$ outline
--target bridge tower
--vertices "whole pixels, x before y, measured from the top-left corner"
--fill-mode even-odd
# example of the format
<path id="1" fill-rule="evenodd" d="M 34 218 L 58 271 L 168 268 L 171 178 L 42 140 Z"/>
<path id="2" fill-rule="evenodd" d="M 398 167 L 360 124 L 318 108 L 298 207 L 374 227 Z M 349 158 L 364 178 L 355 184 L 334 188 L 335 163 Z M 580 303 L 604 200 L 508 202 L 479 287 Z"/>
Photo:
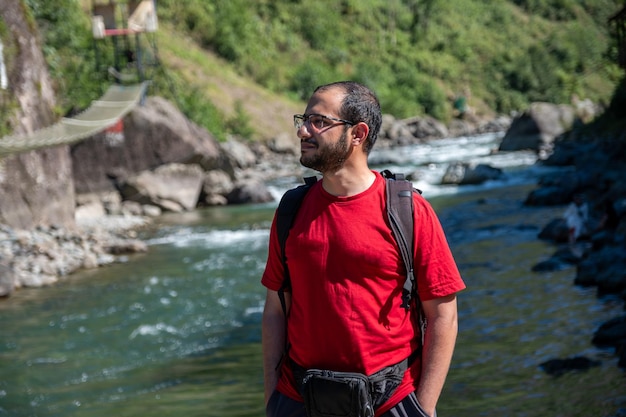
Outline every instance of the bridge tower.
<path id="1" fill-rule="evenodd" d="M 157 65 L 158 61 L 155 34 L 158 28 L 158 20 L 156 10 L 156 0 L 91 0 L 92 29 L 94 40 L 96 60 L 96 69 L 101 70 L 104 66 L 114 78 L 117 83 L 144 81 L 147 77 L 146 70 Z"/>

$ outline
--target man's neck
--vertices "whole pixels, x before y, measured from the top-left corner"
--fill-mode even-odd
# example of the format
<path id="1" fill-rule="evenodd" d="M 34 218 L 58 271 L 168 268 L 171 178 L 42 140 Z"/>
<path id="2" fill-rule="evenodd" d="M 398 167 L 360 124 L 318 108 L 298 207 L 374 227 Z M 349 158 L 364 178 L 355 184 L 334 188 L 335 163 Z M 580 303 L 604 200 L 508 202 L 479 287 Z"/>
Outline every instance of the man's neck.
<path id="1" fill-rule="evenodd" d="M 374 183 L 376 176 L 366 165 L 364 168 L 356 169 L 349 169 L 345 167 L 334 173 L 324 173 L 322 185 L 327 192 L 332 195 L 346 197 L 352 196 L 360 193 L 366 190 Z"/>

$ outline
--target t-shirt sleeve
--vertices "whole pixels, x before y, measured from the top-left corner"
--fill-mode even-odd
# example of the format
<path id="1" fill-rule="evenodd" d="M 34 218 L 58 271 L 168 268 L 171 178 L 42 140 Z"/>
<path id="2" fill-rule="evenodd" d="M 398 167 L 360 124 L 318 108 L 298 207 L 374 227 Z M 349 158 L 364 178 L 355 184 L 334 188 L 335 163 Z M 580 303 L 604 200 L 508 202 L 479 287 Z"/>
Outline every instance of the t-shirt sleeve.
<path id="1" fill-rule="evenodd" d="M 276 229 L 276 213 L 272 222 L 270 232 L 268 250 L 268 255 L 265 269 L 261 280 L 261 284 L 270 290 L 277 291 L 281 288 L 284 277 L 284 269 L 281 257 L 281 252 Z"/>
<path id="2" fill-rule="evenodd" d="M 423 301 L 447 296 L 462 290 L 466 287 L 461 277 L 439 219 L 429 203 L 420 195 L 416 194 L 414 200 L 415 235 L 414 262 L 415 275 L 417 280 L 418 294 Z"/>

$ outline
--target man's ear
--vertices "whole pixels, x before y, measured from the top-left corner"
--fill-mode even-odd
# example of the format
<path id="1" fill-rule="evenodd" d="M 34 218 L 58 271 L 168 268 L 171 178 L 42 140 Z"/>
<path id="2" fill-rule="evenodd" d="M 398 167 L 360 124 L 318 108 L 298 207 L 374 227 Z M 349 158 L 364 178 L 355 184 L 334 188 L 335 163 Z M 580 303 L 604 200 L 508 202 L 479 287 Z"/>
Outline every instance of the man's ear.
<path id="1" fill-rule="evenodd" d="M 360 122 L 353 126 L 352 131 L 352 143 L 355 145 L 363 145 L 368 136 L 369 132 L 369 127 L 365 122 Z"/>

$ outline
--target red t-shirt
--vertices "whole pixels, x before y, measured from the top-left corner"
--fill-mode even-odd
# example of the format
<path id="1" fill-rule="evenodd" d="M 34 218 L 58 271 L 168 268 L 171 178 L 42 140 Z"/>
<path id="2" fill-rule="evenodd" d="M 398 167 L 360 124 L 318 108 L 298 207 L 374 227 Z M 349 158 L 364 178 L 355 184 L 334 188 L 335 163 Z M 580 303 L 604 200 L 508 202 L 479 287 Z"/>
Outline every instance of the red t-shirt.
<path id="1" fill-rule="evenodd" d="M 286 255 L 291 277 L 292 304 L 288 323 L 289 357 L 303 367 L 363 373 L 367 375 L 407 358 L 419 345 L 419 327 L 416 322 L 414 311 L 408 312 L 400 307 L 402 287 L 406 276 L 402 259 L 388 223 L 386 211 L 385 179 L 376 172 L 377 179 L 369 189 L 355 196 L 338 197 L 325 192 L 320 181 L 312 186 L 302 203 L 287 240 Z M 437 217 L 430 205 L 419 194 L 414 193 L 415 244 L 414 265 L 420 299 L 427 300 L 452 294 L 465 288 Z M 283 283 L 283 267 L 274 219 L 270 236 L 268 260 L 261 284 L 277 292 Z M 414 390 L 418 380 L 420 364 L 418 359 L 390 400 L 375 413 L 382 414 Z M 277 389 L 282 393 L 298 401 L 303 401 L 294 385 L 290 366 L 283 366 Z"/>

